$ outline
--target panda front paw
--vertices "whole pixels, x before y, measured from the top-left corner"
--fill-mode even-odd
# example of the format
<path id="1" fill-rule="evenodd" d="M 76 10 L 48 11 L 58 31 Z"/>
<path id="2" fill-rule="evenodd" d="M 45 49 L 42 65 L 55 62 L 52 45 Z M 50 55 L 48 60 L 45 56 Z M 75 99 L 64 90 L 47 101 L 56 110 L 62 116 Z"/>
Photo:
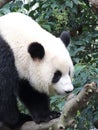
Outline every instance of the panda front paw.
<path id="1" fill-rule="evenodd" d="M 55 111 L 50 111 L 50 112 L 49 116 L 50 120 L 57 118 L 61 115 L 59 112 Z"/>
<path id="2" fill-rule="evenodd" d="M 60 113 L 55 111 L 49 111 L 51 112 L 41 114 L 40 116 L 37 116 L 37 118 L 33 118 L 36 123 L 38 124 L 46 122 L 50 122 L 49 121 L 59 117 L 60 115 Z"/>
<path id="3" fill-rule="evenodd" d="M 27 121 L 32 121 L 32 117 L 30 115 L 22 113 L 20 113 L 19 117 L 20 115 L 20 122 L 24 122 L 23 123 Z"/>

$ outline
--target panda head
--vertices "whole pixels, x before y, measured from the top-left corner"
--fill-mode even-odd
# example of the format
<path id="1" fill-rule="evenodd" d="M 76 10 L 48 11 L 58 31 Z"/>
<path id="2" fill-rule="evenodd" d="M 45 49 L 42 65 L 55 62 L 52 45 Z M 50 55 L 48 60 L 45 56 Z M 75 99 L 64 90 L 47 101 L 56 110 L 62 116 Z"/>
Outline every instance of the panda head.
<path id="1" fill-rule="evenodd" d="M 70 56 L 66 48 L 68 45 L 70 41 L 70 36 L 68 32 L 64 31 L 59 38 L 54 37 L 52 43 L 53 41 L 52 45 L 50 42 L 50 45 L 46 44 L 46 45 L 39 42 L 32 42 L 28 47 L 28 52 L 30 56 L 33 61 L 31 64 L 30 71 L 31 74 L 30 79 L 31 85 L 34 84 L 35 88 L 36 89 L 40 92 L 43 92 L 49 94 L 49 95 L 57 93 L 58 94 L 65 94 L 72 91 L 73 90 L 73 86 L 71 80 L 71 78 L 73 74 L 73 64 L 71 60 Z M 32 72 L 32 65 L 34 69 Z M 33 62 L 33 66 L 32 64 Z"/>
<path id="2" fill-rule="evenodd" d="M 52 94 L 56 93 L 60 94 L 64 94 L 73 90 L 73 86 L 71 81 L 71 77 L 73 72 L 73 64 L 70 56 L 66 48 L 70 41 L 70 37 L 68 32 L 64 31 L 59 38 L 56 37 L 51 34 L 43 29 L 33 20 L 29 17 L 20 13 L 11 13 L 1 17 L 0 18 L 0 34 L 7 42 L 11 48 L 13 52 L 15 59 L 15 65 L 20 78 L 28 80 L 30 84 L 32 87 L 40 92 L 48 94 Z"/>

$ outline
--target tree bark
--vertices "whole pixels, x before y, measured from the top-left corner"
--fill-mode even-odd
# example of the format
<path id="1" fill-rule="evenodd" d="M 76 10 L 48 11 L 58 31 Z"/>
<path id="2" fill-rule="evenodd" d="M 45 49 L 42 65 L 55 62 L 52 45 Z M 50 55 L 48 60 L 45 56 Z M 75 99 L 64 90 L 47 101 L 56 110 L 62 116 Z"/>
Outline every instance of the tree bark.
<path id="1" fill-rule="evenodd" d="M 89 0 L 89 1 L 93 6 L 94 7 L 97 9 L 98 9 L 98 0 Z"/>
<path id="2" fill-rule="evenodd" d="M 14 1 L 12 0 L 0 0 L 0 8 L 1 8 L 6 4 L 11 1 Z"/>

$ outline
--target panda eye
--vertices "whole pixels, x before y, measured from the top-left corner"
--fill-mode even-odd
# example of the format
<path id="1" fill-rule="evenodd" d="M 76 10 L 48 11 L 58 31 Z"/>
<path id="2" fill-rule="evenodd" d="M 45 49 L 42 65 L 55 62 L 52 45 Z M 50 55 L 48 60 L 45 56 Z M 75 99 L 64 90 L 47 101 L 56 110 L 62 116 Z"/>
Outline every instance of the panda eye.
<path id="1" fill-rule="evenodd" d="M 71 73 L 69 70 L 69 75 L 70 77 Z"/>
<path id="2" fill-rule="evenodd" d="M 54 74 L 52 81 L 52 83 L 57 83 L 60 79 L 62 75 L 62 74 L 58 69 Z"/>

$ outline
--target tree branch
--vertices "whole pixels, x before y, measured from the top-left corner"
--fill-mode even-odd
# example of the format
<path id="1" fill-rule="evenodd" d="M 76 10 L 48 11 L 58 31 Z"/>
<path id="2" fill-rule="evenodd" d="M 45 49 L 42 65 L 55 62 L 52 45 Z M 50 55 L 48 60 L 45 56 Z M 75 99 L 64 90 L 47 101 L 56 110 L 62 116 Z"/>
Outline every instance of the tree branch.
<path id="1" fill-rule="evenodd" d="M 14 1 L 12 0 L 0 0 L 0 8 L 1 8 L 6 4 L 11 1 Z"/>
<path id="2" fill-rule="evenodd" d="M 89 1 L 97 10 L 98 6 L 98 0 L 89 0 Z"/>
<path id="3" fill-rule="evenodd" d="M 75 124 L 75 119 L 74 119 L 77 112 L 77 110 L 81 110 L 85 107 L 86 107 L 87 104 L 91 97 L 96 93 L 98 93 L 98 88 L 96 83 L 92 82 L 91 84 L 86 84 L 83 88 L 78 95 L 72 98 L 65 104 L 62 114 L 61 114 L 59 122 L 56 124 L 56 126 L 55 130 L 66 130 L 64 129 L 72 126 Z"/>
<path id="4" fill-rule="evenodd" d="M 49 129 L 51 126 L 53 130 L 64 130 L 69 127 L 73 126 L 75 123 L 75 119 L 74 119 L 77 112 L 77 110 L 81 110 L 85 107 L 86 107 L 87 104 L 91 97 L 96 93 L 98 93 L 98 88 L 96 83 L 92 82 L 93 83 L 87 84 L 85 85 L 78 95 L 77 95 L 73 97 L 69 100 L 66 103 L 63 110 L 61 115 L 60 118 L 55 119 L 50 121 L 51 122 L 43 123 L 39 124 L 39 125 L 33 122 L 34 121 L 24 123 L 22 127 L 16 130 L 49 130 Z M 1 129 L 4 130 L 10 130 L 7 128 L 3 129 L 5 128 Z"/>

